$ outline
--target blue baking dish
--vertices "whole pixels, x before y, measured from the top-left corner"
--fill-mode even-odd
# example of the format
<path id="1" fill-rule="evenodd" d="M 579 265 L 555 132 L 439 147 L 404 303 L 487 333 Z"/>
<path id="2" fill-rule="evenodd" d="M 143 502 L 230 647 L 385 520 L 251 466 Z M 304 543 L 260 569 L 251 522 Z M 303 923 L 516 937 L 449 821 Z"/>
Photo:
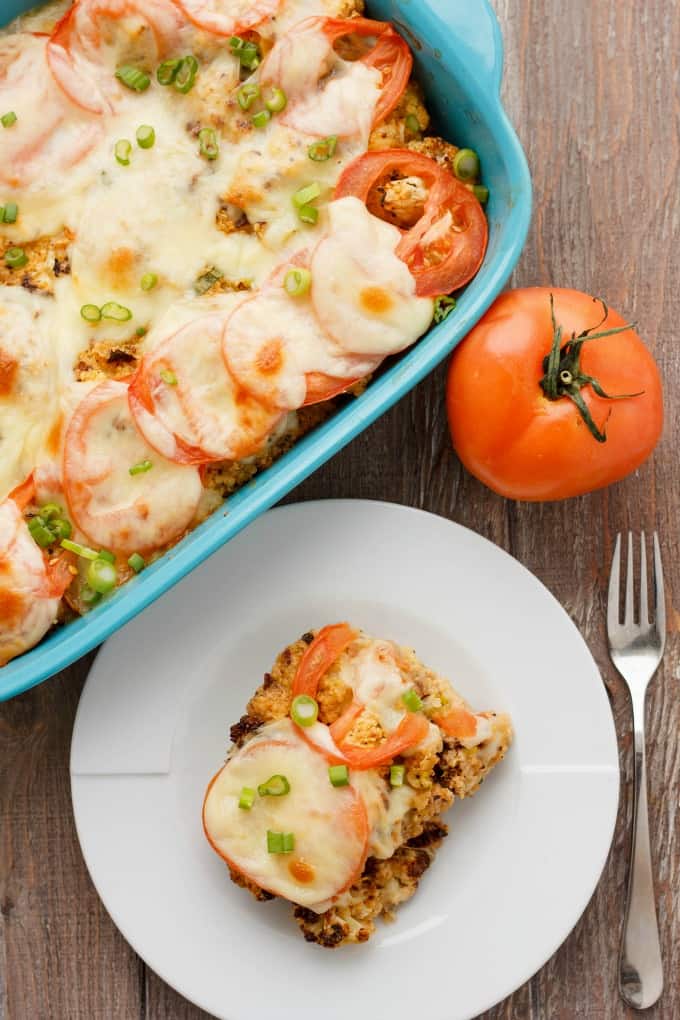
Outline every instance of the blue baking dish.
<path id="1" fill-rule="evenodd" d="M 449 354 L 498 295 L 520 256 L 527 234 L 531 212 L 531 182 L 525 156 L 500 101 L 503 48 L 498 22 L 487 0 L 368 0 L 368 15 L 393 22 L 411 45 L 430 109 L 443 135 L 480 152 L 484 183 L 491 189 L 488 210 L 490 229 L 488 253 L 481 271 L 460 297 L 455 311 L 368 387 L 366 392 L 297 444 L 294 449 L 244 487 L 190 535 L 87 616 L 54 631 L 34 649 L 0 669 L 0 701 L 10 698 L 63 669 L 112 634 L 304 479 L 389 408 Z M 4 23 L 35 4 L 35 0 L 0 0 L 0 22 Z"/>

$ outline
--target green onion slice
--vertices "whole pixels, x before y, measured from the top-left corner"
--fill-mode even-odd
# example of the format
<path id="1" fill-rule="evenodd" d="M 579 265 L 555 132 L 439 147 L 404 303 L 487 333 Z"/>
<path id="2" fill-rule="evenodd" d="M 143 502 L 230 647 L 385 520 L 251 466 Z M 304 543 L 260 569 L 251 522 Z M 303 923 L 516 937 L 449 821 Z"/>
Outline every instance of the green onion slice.
<path id="1" fill-rule="evenodd" d="M 313 182 L 295 192 L 292 198 L 293 203 L 296 208 L 300 209 L 319 198 L 322 192 L 321 185 L 317 182 Z"/>
<path id="2" fill-rule="evenodd" d="M 289 296 L 294 297 L 302 297 L 310 292 L 312 278 L 311 273 L 308 269 L 295 267 L 288 270 L 285 276 L 283 286 Z"/>
<path id="3" fill-rule="evenodd" d="M 283 111 L 287 104 L 287 97 L 284 90 L 281 88 L 273 85 L 268 96 L 265 100 L 265 107 L 272 113 L 278 113 Z"/>
<path id="4" fill-rule="evenodd" d="M 159 374 L 162 381 L 171 386 L 175 386 L 179 383 L 176 375 L 172 370 L 166 369 L 162 369 Z"/>
<path id="5" fill-rule="evenodd" d="M 139 146 L 144 149 L 148 149 L 154 146 L 156 137 L 154 128 L 150 125 L 142 125 L 136 129 L 136 139 Z"/>
<path id="6" fill-rule="evenodd" d="M 99 557 L 89 564 L 86 574 L 86 582 L 92 590 L 103 595 L 113 590 L 116 585 L 118 578 L 117 570 L 113 564 Z"/>
<path id="7" fill-rule="evenodd" d="M 198 137 L 199 139 L 199 149 L 202 156 L 209 160 L 215 160 L 219 154 L 219 147 L 215 130 L 211 128 L 204 128 L 200 130 Z"/>
<path id="8" fill-rule="evenodd" d="M 136 573 L 140 573 L 144 568 L 146 564 L 144 558 L 139 553 L 135 552 L 127 559 L 128 566 Z"/>
<path id="9" fill-rule="evenodd" d="M 478 155 L 474 150 L 468 149 L 459 149 L 453 159 L 453 170 L 456 177 L 463 182 L 471 181 L 479 176 L 480 168 L 480 163 Z"/>
<path id="10" fill-rule="evenodd" d="M 0 116 L 0 122 L 4 128 L 8 128 L 14 125 L 18 119 L 16 114 L 14 111 L 10 111 Z"/>
<path id="11" fill-rule="evenodd" d="M 2 210 L 0 214 L 0 219 L 7 224 L 12 224 L 16 223 L 18 215 L 18 205 L 14 202 L 8 202 Z"/>
<path id="12" fill-rule="evenodd" d="M 115 77 L 130 90 L 138 92 L 146 91 L 149 87 L 151 79 L 148 74 L 144 71 L 131 65 L 122 65 L 115 71 Z"/>
<path id="13" fill-rule="evenodd" d="M 5 253 L 4 259 L 7 266 L 12 269 L 18 269 L 24 267 L 28 261 L 28 257 L 23 248 L 17 247 L 10 247 Z"/>
<path id="14" fill-rule="evenodd" d="M 86 304 L 81 307 L 80 312 L 81 317 L 87 322 L 91 324 L 97 323 L 101 321 L 101 311 L 99 307 L 93 304 Z"/>
<path id="15" fill-rule="evenodd" d="M 65 518 L 61 518 L 50 522 L 49 527 L 54 535 L 57 542 L 61 542 L 61 540 L 70 538 L 72 533 L 72 527 L 70 522 Z"/>
<path id="16" fill-rule="evenodd" d="M 400 787 L 404 785 L 405 770 L 405 766 L 401 764 L 394 764 L 390 766 L 390 785 L 393 787 Z"/>
<path id="17" fill-rule="evenodd" d="M 173 83 L 175 89 L 181 93 L 186 94 L 191 90 L 194 84 L 199 67 L 199 63 L 195 56 L 189 54 L 182 59 L 174 76 Z"/>
<path id="18" fill-rule="evenodd" d="M 341 764 L 328 766 L 328 771 L 330 783 L 335 787 L 341 787 L 349 785 L 349 770 L 347 765 Z"/>
<path id="19" fill-rule="evenodd" d="M 312 160 L 318 162 L 324 162 L 331 158 L 335 153 L 337 147 L 338 139 L 337 135 L 331 135 L 326 138 L 318 140 L 308 147 L 308 157 Z"/>
<path id="20" fill-rule="evenodd" d="M 247 41 L 237 36 L 232 36 L 229 40 L 229 46 L 231 51 L 234 56 L 238 56 L 241 66 L 249 70 L 254 70 L 259 65 L 261 56 L 259 48 L 257 44 L 251 41 Z"/>
<path id="21" fill-rule="evenodd" d="M 55 536 L 52 531 L 48 528 L 44 520 L 40 516 L 36 516 L 28 522 L 28 530 L 35 542 L 42 548 L 47 548 L 55 543 Z"/>
<path id="22" fill-rule="evenodd" d="M 254 804 L 255 796 L 255 791 L 253 788 L 243 787 L 240 793 L 238 804 L 239 808 L 246 810 L 250 810 Z"/>
<path id="23" fill-rule="evenodd" d="M 101 307 L 101 318 L 121 322 L 129 321 L 132 317 L 131 310 L 116 302 L 108 302 Z"/>
<path id="24" fill-rule="evenodd" d="M 240 107 L 245 111 L 249 110 L 252 105 L 260 96 L 260 89 L 258 84 L 254 82 L 250 82 L 242 85 L 237 91 L 237 100 Z"/>
<path id="25" fill-rule="evenodd" d="M 83 585 L 81 588 L 80 595 L 81 600 L 87 605 L 92 607 L 98 603 L 102 598 L 101 593 L 95 591 L 87 585 Z"/>
<path id="26" fill-rule="evenodd" d="M 98 554 L 99 559 L 101 559 L 112 564 L 115 564 L 116 560 L 115 554 L 108 550 L 100 550 Z"/>
<path id="27" fill-rule="evenodd" d="M 68 539 L 63 539 L 60 544 L 62 548 L 73 553 L 78 556 L 87 560 L 94 561 L 98 559 L 99 555 L 96 551 Z"/>
<path id="28" fill-rule="evenodd" d="M 115 143 L 114 150 L 114 154 L 117 161 L 120 165 L 126 166 L 130 164 L 130 158 L 132 150 L 132 144 L 126 139 L 120 139 Z"/>
<path id="29" fill-rule="evenodd" d="M 156 75 L 159 84 L 166 86 L 170 85 L 175 81 L 182 61 L 180 57 L 163 61 L 159 66 L 157 70 Z"/>
<path id="30" fill-rule="evenodd" d="M 269 853 L 287 853 L 292 852 L 295 848 L 295 837 L 293 833 L 286 833 L 267 830 L 267 848 Z"/>
<path id="31" fill-rule="evenodd" d="M 308 727 L 314 724 L 317 720 L 319 708 L 317 701 L 312 697 L 304 694 L 296 696 L 292 702 L 290 714 L 295 723 L 302 727 Z"/>
<path id="32" fill-rule="evenodd" d="M 413 114 L 407 114 L 405 121 L 405 125 L 408 131 L 415 134 L 420 133 L 421 129 L 420 124 L 417 117 Z"/>
<path id="33" fill-rule="evenodd" d="M 272 115 L 268 109 L 258 111 L 253 117 L 251 121 L 256 128 L 260 129 L 264 128 L 271 119 Z"/>
<path id="34" fill-rule="evenodd" d="M 134 476 L 148 472 L 153 466 L 152 460 L 146 459 L 129 468 L 129 475 Z"/>
<path id="35" fill-rule="evenodd" d="M 441 322 L 456 308 L 456 300 L 452 296 L 446 295 L 441 295 L 435 299 L 434 306 L 433 320 L 436 324 Z"/>
<path id="36" fill-rule="evenodd" d="M 411 688 L 402 694 L 402 702 L 410 712 L 416 712 L 422 709 L 422 701 L 414 689 Z"/>
<path id="37" fill-rule="evenodd" d="M 194 290 L 197 295 L 201 295 L 207 292 L 216 283 L 224 277 L 224 273 L 217 267 L 211 266 L 202 274 L 198 277 L 194 285 Z"/>
<path id="38" fill-rule="evenodd" d="M 298 217 L 301 222 L 310 225 L 314 225 L 318 222 L 319 212 L 317 208 L 311 205 L 305 205 L 298 209 Z"/>
<path id="39" fill-rule="evenodd" d="M 155 288 L 158 282 L 158 275 L 152 272 L 150 272 L 143 275 L 140 282 L 141 289 L 144 291 L 149 291 Z"/>
<path id="40" fill-rule="evenodd" d="M 260 797 L 273 796 L 278 797 L 287 794 L 290 790 L 290 785 L 288 779 L 283 775 L 276 774 L 272 776 L 264 783 L 259 785 L 257 789 Z"/>
<path id="41" fill-rule="evenodd" d="M 472 190 L 475 196 L 482 205 L 486 204 L 488 200 L 489 196 L 489 191 L 488 187 L 481 185 L 476 184 L 472 186 Z"/>
<path id="42" fill-rule="evenodd" d="M 53 502 L 49 502 L 40 508 L 40 516 L 43 520 L 49 522 L 61 518 L 64 512 L 60 506 Z"/>

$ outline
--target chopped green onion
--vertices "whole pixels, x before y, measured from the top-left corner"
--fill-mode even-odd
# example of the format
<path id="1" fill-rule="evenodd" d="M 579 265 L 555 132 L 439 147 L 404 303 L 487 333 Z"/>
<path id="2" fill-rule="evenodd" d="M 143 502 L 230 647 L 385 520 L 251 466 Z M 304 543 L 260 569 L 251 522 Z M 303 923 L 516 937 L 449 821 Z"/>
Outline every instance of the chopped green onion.
<path id="1" fill-rule="evenodd" d="M 331 135 L 326 138 L 318 140 L 308 147 L 308 157 L 312 160 L 318 162 L 324 162 L 331 158 L 335 153 L 338 141 L 337 135 Z"/>
<path id="2" fill-rule="evenodd" d="M 142 92 L 148 89 L 151 80 L 148 74 L 144 71 L 129 65 L 122 65 L 115 71 L 115 77 L 130 90 L 138 92 Z"/>
<path id="3" fill-rule="evenodd" d="M 4 128 L 8 128 L 14 125 L 18 119 L 16 113 L 13 111 L 9 111 L 0 117 L 0 122 Z"/>
<path id="4" fill-rule="evenodd" d="M 61 547 L 69 551 L 82 558 L 93 561 L 97 560 L 99 555 L 96 551 L 68 539 L 64 539 L 60 543 Z"/>
<path id="5" fill-rule="evenodd" d="M 173 83 L 175 89 L 184 94 L 188 93 L 193 87 L 199 67 L 199 63 L 195 56 L 190 54 L 186 56 L 181 60 L 178 68 L 174 76 Z"/>
<path id="6" fill-rule="evenodd" d="M 101 593 L 95 591 L 87 585 L 83 585 L 81 588 L 80 597 L 83 602 L 91 607 L 97 604 L 102 599 Z"/>
<path id="7" fill-rule="evenodd" d="M 249 70 L 254 70 L 260 64 L 260 50 L 256 43 L 251 41 L 247 41 L 237 36 L 232 36 L 229 40 L 229 46 L 231 51 L 234 56 L 238 56 L 241 66 Z"/>
<path id="8" fill-rule="evenodd" d="M 265 99 L 265 105 L 268 111 L 272 113 L 278 113 L 284 110 L 287 104 L 287 98 L 284 90 L 280 87 L 272 86 L 269 96 Z"/>
<path id="9" fill-rule="evenodd" d="M 145 459 L 129 468 L 129 475 L 134 476 L 148 472 L 153 467 L 153 463 L 149 459 Z"/>
<path id="10" fill-rule="evenodd" d="M 250 810 L 254 804 L 255 796 L 255 791 L 253 788 L 243 787 L 240 793 L 238 804 L 239 808 L 246 810 Z"/>
<path id="11" fill-rule="evenodd" d="M 194 291 L 199 295 L 206 293 L 216 283 L 223 278 L 224 274 L 218 267 L 211 266 L 202 274 L 198 277 L 194 285 Z"/>
<path id="12" fill-rule="evenodd" d="M 393 787 L 400 787 L 404 785 L 405 769 L 405 765 L 393 764 L 390 768 L 390 785 Z"/>
<path id="13" fill-rule="evenodd" d="M 266 109 L 257 112 L 252 118 L 252 122 L 255 127 L 259 129 L 264 128 L 271 119 L 271 112 Z"/>
<path id="14" fill-rule="evenodd" d="M 215 130 L 211 128 L 204 128 L 200 130 L 198 137 L 199 139 L 199 149 L 202 156 L 209 160 L 215 160 L 219 154 L 219 147 Z"/>
<path id="15" fill-rule="evenodd" d="M 269 796 L 273 796 L 278 797 L 287 794 L 290 790 L 290 785 L 288 779 L 283 775 L 272 775 L 265 783 L 258 785 L 258 793 L 260 797 Z"/>
<path id="16" fill-rule="evenodd" d="M 412 114 L 407 114 L 405 121 L 405 125 L 408 131 L 412 133 L 420 133 L 421 129 L 419 121 L 416 115 Z"/>
<path id="17" fill-rule="evenodd" d="M 127 308 L 116 302 L 108 302 L 101 307 L 101 318 L 121 322 L 129 321 L 132 317 L 132 312 Z"/>
<path id="18" fill-rule="evenodd" d="M 271 830 L 267 830 L 267 848 L 269 853 L 288 853 L 293 851 L 295 847 L 295 837 L 293 833 L 276 832 Z"/>
<path id="19" fill-rule="evenodd" d="M 104 560 L 112 564 L 115 564 L 116 560 L 115 554 L 108 550 L 100 550 L 98 554 L 99 559 Z"/>
<path id="20" fill-rule="evenodd" d="M 319 212 L 317 208 L 311 205 L 305 205 L 298 209 L 298 219 L 305 224 L 314 225 L 318 222 Z"/>
<path id="21" fill-rule="evenodd" d="M 442 322 L 453 310 L 456 306 L 456 299 L 447 295 L 441 295 L 435 299 L 434 306 L 433 320 L 436 324 Z"/>
<path id="22" fill-rule="evenodd" d="M 180 57 L 163 61 L 159 66 L 157 70 L 156 75 L 159 84 L 166 86 L 173 84 L 177 76 L 182 61 Z"/>
<path id="23" fill-rule="evenodd" d="M 132 150 L 132 144 L 126 139 L 120 139 L 115 143 L 114 150 L 114 154 L 117 161 L 120 165 L 127 166 L 130 164 L 130 158 Z"/>
<path id="24" fill-rule="evenodd" d="M 42 548 L 47 548 L 55 543 L 55 536 L 47 526 L 44 520 L 40 516 L 36 516 L 28 522 L 28 530 L 35 542 Z"/>
<path id="25" fill-rule="evenodd" d="M 292 200 L 295 207 L 299 209 L 309 204 L 315 200 L 321 195 L 322 190 L 319 182 L 313 182 L 308 185 L 300 189 L 292 195 Z"/>
<path id="26" fill-rule="evenodd" d="M 403 693 L 401 700 L 409 711 L 416 712 L 422 709 L 422 702 L 415 690 L 412 688 Z"/>
<path id="27" fill-rule="evenodd" d="M 489 191 L 488 187 L 481 185 L 475 184 L 477 185 L 473 185 L 472 190 L 475 196 L 482 205 L 486 204 L 488 200 L 489 196 Z"/>
<path id="28" fill-rule="evenodd" d="M 143 275 L 140 282 L 141 289 L 144 291 L 149 291 L 155 288 L 158 282 L 158 277 L 154 272 L 150 272 Z"/>
<path id="29" fill-rule="evenodd" d="M 463 182 L 470 181 L 479 176 L 480 168 L 480 163 L 478 155 L 474 150 L 468 149 L 459 149 L 453 159 L 453 170 L 456 177 Z"/>
<path id="30" fill-rule="evenodd" d="M 13 202 L 8 202 L 0 212 L 0 220 L 7 224 L 15 224 L 18 216 L 18 205 Z"/>
<path id="31" fill-rule="evenodd" d="M 61 518 L 64 512 L 62 508 L 55 503 L 51 502 L 40 508 L 40 515 L 44 521 L 49 522 Z"/>
<path id="32" fill-rule="evenodd" d="M 111 591 L 116 585 L 118 578 L 117 571 L 114 565 L 107 561 L 99 557 L 91 562 L 86 573 L 86 580 L 89 587 L 103 595 Z"/>
<path id="33" fill-rule="evenodd" d="M 162 381 L 171 386 L 175 386 L 179 383 L 176 375 L 173 371 L 166 369 L 162 369 L 159 374 Z"/>
<path id="34" fill-rule="evenodd" d="M 135 552 L 127 559 L 128 566 L 136 573 L 142 572 L 146 564 L 144 558 L 139 553 Z"/>
<path id="35" fill-rule="evenodd" d="M 141 125 L 136 132 L 136 139 L 139 146 L 144 149 L 148 149 L 154 146 L 156 137 L 154 128 L 150 125 Z"/>
<path id="36" fill-rule="evenodd" d="M 318 704 L 314 698 L 305 694 L 296 696 L 293 700 L 290 713 L 292 718 L 295 723 L 302 727 L 308 727 L 312 725 L 316 722 L 318 715 Z"/>
<path id="37" fill-rule="evenodd" d="M 148 327 L 142 326 L 136 328 L 135 335 L 140 338 L 144 337 L 148 331 Z"/>
<path id="38" fill-rule="evenodd" d="M 240 107 L 245 111 L 249 110 L 252 105 L 260 95 L 260 89 L 257 83 L 252 82 L 242 85 L 237 91 L 237 100 Z"/>
<path id="39" fill-rule="evenodd" d="M 341 764 L 328 766 L 328 771 L 330 783 L 335 787 L 341 787 L 349 785 L 349 770 L 347 765 Z"/>
<path id="40" fill-rule="evenodd" d="M 50 522 L 49 527 L 54 535 L 57 542 L 59 542 L 64 539 L 69 539 L 72 533 L 72 527 L 69 521 L 65 518 L 61 518 Z"/>
<path id="41" fill-rule="evenodd" d="M 283 286 L 289 296 L 294 297 L 301 297 L 306 295 L 310 291 L 312 277 L 311 273 L 307 268 L 292 268 L 286 273 Z"/>
<path id="42" fill-rule="evenodd" d="M 23 249 L 19 247 L 10 247 L 5 253 L 4 259 L 7 266 L 12 269 L 18 269 L 24 267 L 28 261 L 28 257 Z"/>
<path id="43" fill-rule="evenodd" d="M 99 307 L 93 304 L 86 304 L 81 307 L 80 312 L 81 317 L 88 323 L 92 324 L 100 322 L 101 318 L 101 311 Z"/>

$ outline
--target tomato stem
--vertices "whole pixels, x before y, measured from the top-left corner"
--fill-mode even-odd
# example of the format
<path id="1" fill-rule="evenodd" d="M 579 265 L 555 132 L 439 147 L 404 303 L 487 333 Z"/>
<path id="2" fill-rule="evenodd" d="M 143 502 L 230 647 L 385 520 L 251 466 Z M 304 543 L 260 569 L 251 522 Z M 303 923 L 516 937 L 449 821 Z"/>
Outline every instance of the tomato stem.
<path id="1" fill-rule="evenodd" d="M 642 395 L 643 391 L 636 393 L 609 395 L 602 387 L 597 379 L 582 372 L 580 365 L 581 350 L 585 342 L 618 334 L 635 327 L 633 323 L 597 332 L 608 317 L 608 308 L 605 302 L 600 300 L 603 312 L 601 320 L 595 325 L 577 335 L 572 333 L 571 338 L 563 344 L 563 329 L 556 321 L 553 294 L 550 298 L 551 319 L 553 331 L 553 340 L 550 353 L 543 360 L 542 367 L 544 374 L 539 384 L 550 401 L 567 398 L 573 402 L 594 439 L 603 444 L 607 438 L 605 428 L 597 426 L 581 393 L 582 388 L 589 385 L 598 396 L 607 400 L 619 400 L 632 398 Z"/>

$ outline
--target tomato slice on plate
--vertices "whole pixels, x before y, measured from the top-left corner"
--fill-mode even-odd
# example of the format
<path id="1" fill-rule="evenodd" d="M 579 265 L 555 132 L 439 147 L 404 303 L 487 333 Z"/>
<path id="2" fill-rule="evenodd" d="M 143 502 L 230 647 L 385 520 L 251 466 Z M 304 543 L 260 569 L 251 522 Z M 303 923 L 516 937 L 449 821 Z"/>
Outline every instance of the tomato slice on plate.
<path id="1" fill-rule="evenodd" d="M 358 632 L 347 623 L 343 622 L 321 628 L 305 651 L 298 665 L 292 687 L 292 697 L 302 694 L 316 698 L 319 682 L 344 650 L 357 638 Z"/>
<path id="2" fill-rule="evenodd" d="M 396 252 L 409 268 L 415 279 L 417 295 L 434 297 L 457 290 L 474 277 L 482 264 L 488 243 L 488 224 L 483 210 L 475 195 L 449 172 L 427 156 L 404 149 L 392 149 L 366 152 L 348 165 L 342 174 L 335 189 L 335 199 L 354 195 L 376 212 L 380 205 L 372 200 L 381 184 L 397 176 L 415 176 L 421 179 L 429 189 L 422 216 L 411 229 L 404 231 Z"/>
<path id="3" fill-rule="evenodd" d="M 245 31 L 254 29 L 267 20 L 275 16 L 281 6 L 282 0 L 177 0 L 178 6 L 195 25 L 217 35 L 226 36 L 237 35 Z"/>
<path id="4" fill-rule="evenodd" d="M 137 372 L 130 384 L 130 407 L 138 427 L 152 447 L 175 463 L 198 464 L 221 460 L 237 460 L 257 452 L 281 417 L 281 412 L 264 405 L 257 397 L 237 383 L 224 365 L 221 352 L 224 316 L 215 314 L 201 317 L 188 323 L 145 355 Z"/>
<path id="5" fill-rule="evenodd" d="M 20 509 L 14 499 L 6 499 L 0 506 L 0 666 L 35 645 L 55 622 L 59 599 L 73 578 L 62 558 L 50 563 L 30 535 Z"/>
<path id="6" fill-rule="evenodd" d="M 92 545 L 121 553 L 144 552 L 165 546 L 180 537 L 194 519 L 202 489 L 199 471 L 193 467 L 176 464 L 162 457 L 148 445 L 136 428 L 128 406 L 128 385 L 124 382 L 109 380 L 98 385 L 79 403 L 69 423 L 65 438 L 63 460 L 63 486 L 71 517 Z"/>

